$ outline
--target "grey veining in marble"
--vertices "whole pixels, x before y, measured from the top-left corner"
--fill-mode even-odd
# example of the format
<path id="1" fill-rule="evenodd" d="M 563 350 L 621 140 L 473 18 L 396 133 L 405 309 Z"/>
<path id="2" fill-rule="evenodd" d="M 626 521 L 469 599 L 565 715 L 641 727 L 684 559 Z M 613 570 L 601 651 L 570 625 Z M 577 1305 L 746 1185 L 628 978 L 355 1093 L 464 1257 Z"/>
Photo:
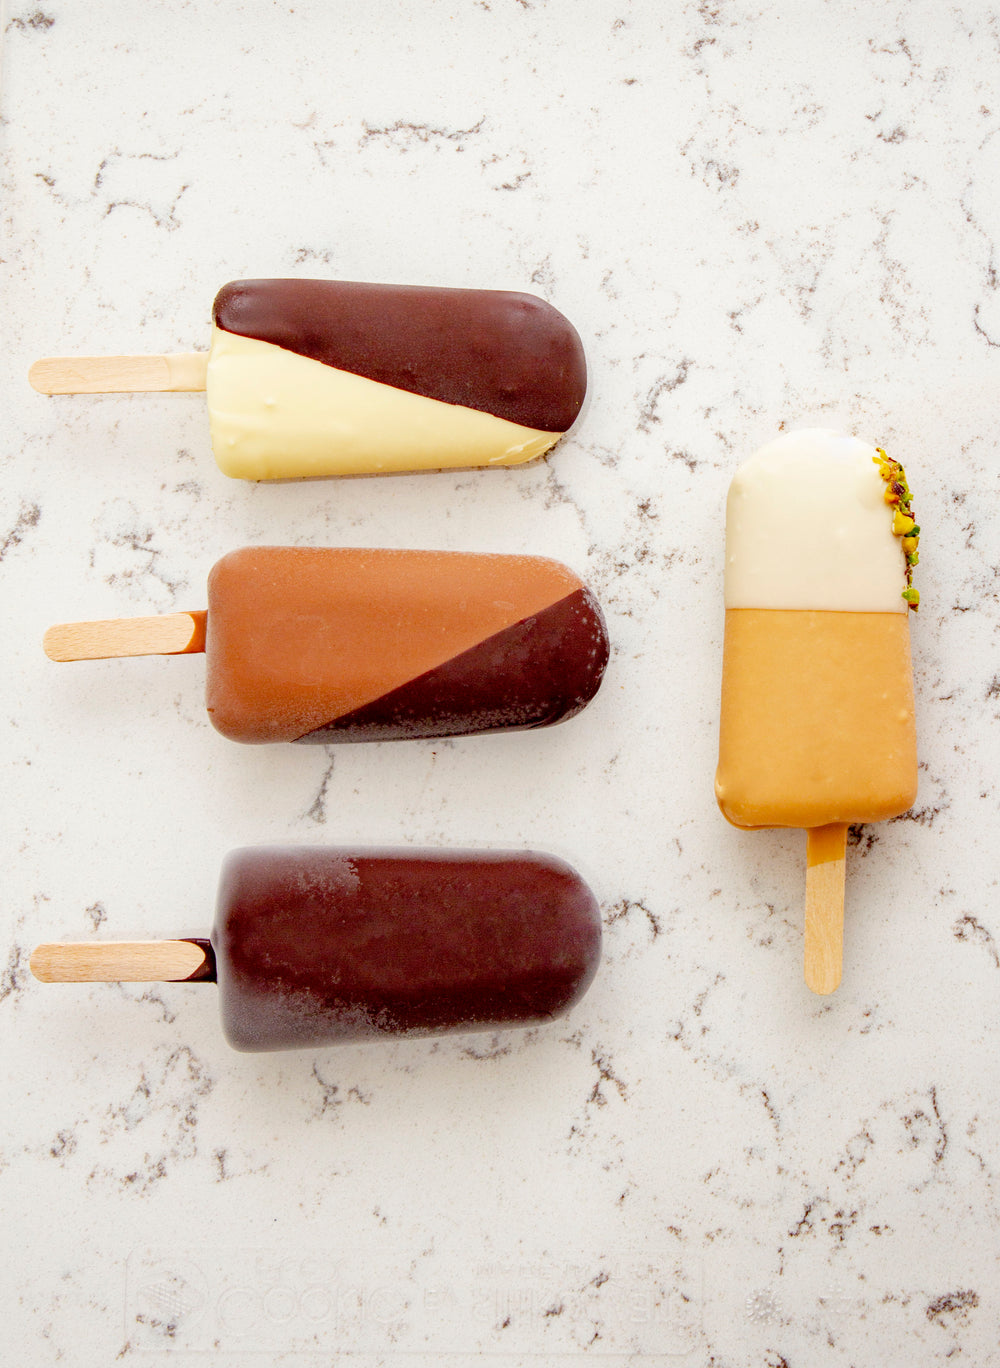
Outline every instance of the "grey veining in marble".
<path id="1" fill-rule="evenodd" d="M 0 1205 L 7 1252 L 0 1277 L 5 1349 L 16 1363 L 301 1363 L 646 1362 L 734 1368 L 1000 1366 L 1000 726 L 1000 463 L 997 446 L 1000 363 L 1000 10 L 988 3 L 700 0 L 154 1 L 146 5 L 7 2 L 2 17 L 2 307 L 0 593 L 3 609 Z M 810 997 L 801 978 L 802 834 L 730 830 L 712 801 L 721 645 L 722 504 L 733 466 L 780 427 L 845 426 L 906 461 L 923 532 L 914 641 L 921 762 L 918 805 L 905 818 L 851 834 L 844 986 L 829 1000 Z M 209 985 L 45 987 L 31 980 L 27 957 L 37 941 L 206 933 L 221 854 L 254 841 L 536 846 L 567 856 L 600 896 L 607 952 L 594 988 L 563 1024 L 526 1033 L 255 1057 L 226 1049 Z M 232 746 L 207 723 L 198 657 L 52 666 L 38 644 L 50 622 L 203 607 L 207 569 L 229 548 L 254 542 L 439 547 L 553 554 L 586 575 L 604 604 L 614 649 L 604 689 L 584 715 L 550 732 L 459 741 L 313 749 Z M 202 395 L 42 398 L 27 387 L 27 367 L 39 356 L 205 348 L 214 291 L 232 277 L 307 275 L 532 289 L 573 319 L 587 348 L 592 384 L 581 421 L 546 458 L 527 468 L 259 487 L 225 479 L 212 462 Z"/>

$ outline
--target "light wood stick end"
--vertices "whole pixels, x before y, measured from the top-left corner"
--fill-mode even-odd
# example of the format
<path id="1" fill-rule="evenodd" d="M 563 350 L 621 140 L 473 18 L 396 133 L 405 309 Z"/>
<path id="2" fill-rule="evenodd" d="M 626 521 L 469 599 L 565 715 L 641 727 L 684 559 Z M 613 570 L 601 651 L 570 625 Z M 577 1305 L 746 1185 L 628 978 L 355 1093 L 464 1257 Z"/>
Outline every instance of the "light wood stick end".
<path id="1" fill-rule="evenodd" d="M 213 967 L 210 963 L 211 950 L 206 943 L 182 940 L 139 942 L 50 943 L 39 945 L 32 953 L 29 964 L 35 978 L 43 982 L 113 982 L 183 981 L 204 976 Z"/>
<path id="2" fill-rule="evenodd" d="M 36 391 L 48 395 L 140 392 L 197 391 L 206 389 L 208 352 L 141 356 L 73 357 L 53 357 L 40 359 L 31 366 L 28 373 L 29 382 Z"/>
<path id="3" fill-rule="evenodd" d="M 847 824 L 833 824 L 807 831 L 807 860 L 804 959 L 805 982 L 813 993 L 828 995 L 838 987 L 842 973 Z"/>
<path id="4" fill-rule="evenodd" d="M 202 610 L 161 616 L 59 624 L 48 629 L 43 638 L 43 648 L 49 659 L 59 662 L 117 658 L 147 655 L 166 655 L 199 653 L 204 651 L 207 614 Z"/>

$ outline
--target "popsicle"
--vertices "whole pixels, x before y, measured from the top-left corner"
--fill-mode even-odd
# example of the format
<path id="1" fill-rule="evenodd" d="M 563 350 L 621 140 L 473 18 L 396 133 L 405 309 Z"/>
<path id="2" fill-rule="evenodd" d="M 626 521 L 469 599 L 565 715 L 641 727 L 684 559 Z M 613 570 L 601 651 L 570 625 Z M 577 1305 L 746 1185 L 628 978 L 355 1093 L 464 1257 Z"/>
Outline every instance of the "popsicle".
<path id="1" fill-rule="evenodd" d="M 151 654 L 206 653 L 206 703 L 211 722 L 225 737 L 251 744 L 281 741 L 324 743 L 440 737 L 532 728 L 561 722 L 585 707 L 600 685 L 610 651 L 603 616 L 591 591 L 566 567 L 547 558 L 449 552 L 339 548 L 255 547 L 234 551 L 215 564 L 208 578 L 208 611 L 144 618 L 65 624 L 49 629 L 43 641 L 47 655 L 59 661 Z"/>
<path id="2" fill-rule="evenodd" d="M 547 451 L 576 420 L 586 392 L 586 364 L 579 336 L 563 314 L 537 297 L 515 292 L 293 279 L 231 281 L 215 296 L 210 352 L 148 357 L 49 358 L 35 363 L 28 375 L 32 386 L 45 394 L 206 389 L 212 444 L 218 465 L 227 475 L 254 481 L 523 463 Z"/>
<path id="3" fill-rule="evenodd" d="M 911 582 L 919 535 L 903 468 L 883 452 L 855 438 L 825 429 L 787 432 L 758 451 L 733 477 L 727 503 L 724 649 L 717 799 L 725 818 L 741 828 L 796 827 L 807 830 L 805 981 L 818 993 L 832 992 L 841 978 L 844 877 L 848 825 L 886 820 L 909 809 L 916 795 L 917 767 L 908 613 L 920 600 Z"/>
<path id="4" fill-rule="evenodd" d="M 235 850 L 224 861 L 212 937 L 177 941 L 52 944 L 39 946 L 31 955 L 31 970 L 41 981 L 218 981 L 224 1035 L 237 1051 L 309 1048 L 376 1038 L 492 1030 L 541 1024 L 564 1014 L 582 997 L 597 970 L 601 944 L 601 914 L 592 892 L 572 867 L 555 857 L 534 852 L 501 852 L 260 847 Z"/>

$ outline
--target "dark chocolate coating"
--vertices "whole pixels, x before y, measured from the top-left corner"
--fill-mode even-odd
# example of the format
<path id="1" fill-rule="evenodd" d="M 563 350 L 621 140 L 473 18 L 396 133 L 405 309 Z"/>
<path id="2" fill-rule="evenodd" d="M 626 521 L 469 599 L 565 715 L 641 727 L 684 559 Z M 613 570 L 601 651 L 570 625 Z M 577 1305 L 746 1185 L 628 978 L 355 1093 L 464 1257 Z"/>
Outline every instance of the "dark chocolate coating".
<path id="1" fill-rule="evenodd" d="M 564 721 L 583 709 L 599 688 L 609 656 L 608 638 L 601 610 L 589 589 L 581 588 L 548 608 L 482 640 L 478 644 L 377 699 L 297 739 L 303 743 L 359 742 L 454 736 L 536 728 Z"/>
<path id="2" fill-rule="evenodd" d="M 396 850 L 363 852 L 326 848 L 261 847 L 236 850 L 224 860 L 213 936 L 224 1030 L 231 1045 L 245 1051 L 308 1048 L 371 1038 L 494 1029 L 542 1023 L 567 1011 L 583 994 L 596 972 L 601 946 L 601 917 L 593 894 L 572 867 L 551 856 L 529 852 L 499 852 Z"/>
<path id="3" fill-rule="evenodd" d="M 563 433 L 575 422 L 586 392 L 586 363 L 580 338 L 568 320 L 548 303 L 528 294 L 501 291 L 404 286 L 316 280 L 273 279 L 230 282 L 220 290 L 213 304 L 213 321 L 225 331 L 273 344 L 325 364 L 432 399 L 480 410 L 534 429 Z"/>

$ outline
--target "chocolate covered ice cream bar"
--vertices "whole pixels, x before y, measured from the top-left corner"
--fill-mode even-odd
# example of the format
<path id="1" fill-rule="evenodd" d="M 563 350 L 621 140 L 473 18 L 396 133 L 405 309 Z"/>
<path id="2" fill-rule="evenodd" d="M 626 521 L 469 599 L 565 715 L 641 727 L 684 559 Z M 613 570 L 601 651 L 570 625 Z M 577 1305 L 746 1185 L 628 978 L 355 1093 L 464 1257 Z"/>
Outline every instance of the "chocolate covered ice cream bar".
<path id="1" fill-rule="evenodd" d="M 586 392 L 586 366 L 580 337 L 562 313 L 537 297 L 515 292 L 290 279 L 235 281 L 223 287 L 214 302 L 211 350 L 203 354 L 146 357 L 50 358 L 34 364 L 28 377 L 35 388 L 47 394 L 144 390 L 206 390 L 213 451 L 224 473 L 253 481 L 522 463 L 548 450 L 576 420 Z"/>
<path id="2" fill-rule="evenodd" d="M 601 683 L 610 650 L 602 613 L 591 591 L 563 564 L 541 557 L 424 551 L 252 546 L 231 553 L 215 564 L 208 578 L 208 610 L 159 617 L 64 624 L 50 629 L 43 644 L 49 657 L 62 661 L 134 655 L 206 653 L 206 705 L 213 725 L 228 738 L 249 743 L 284 741 L 323 743 L 455 736 L 548 726 L 571 717 L 588 703 Z"/>
<path id="3" fill-rule="evenodd" d="M 262 847 L 236 850 L 224 862 L 211 938 L 173 941 L 54 944 L 40 945 L 31 956 L 32 973 L 42 981 L 218 981 L 225 1038 L 239 1051 L 261 1051 L 317 1047 L 354 1041 L 540 1025 L 564 1014 L 582 997 L 597 970 L 601 946 L 601 920 L 595 897 L 579 875 L 561 859 L 533 852 L 506 852 Z"/>

